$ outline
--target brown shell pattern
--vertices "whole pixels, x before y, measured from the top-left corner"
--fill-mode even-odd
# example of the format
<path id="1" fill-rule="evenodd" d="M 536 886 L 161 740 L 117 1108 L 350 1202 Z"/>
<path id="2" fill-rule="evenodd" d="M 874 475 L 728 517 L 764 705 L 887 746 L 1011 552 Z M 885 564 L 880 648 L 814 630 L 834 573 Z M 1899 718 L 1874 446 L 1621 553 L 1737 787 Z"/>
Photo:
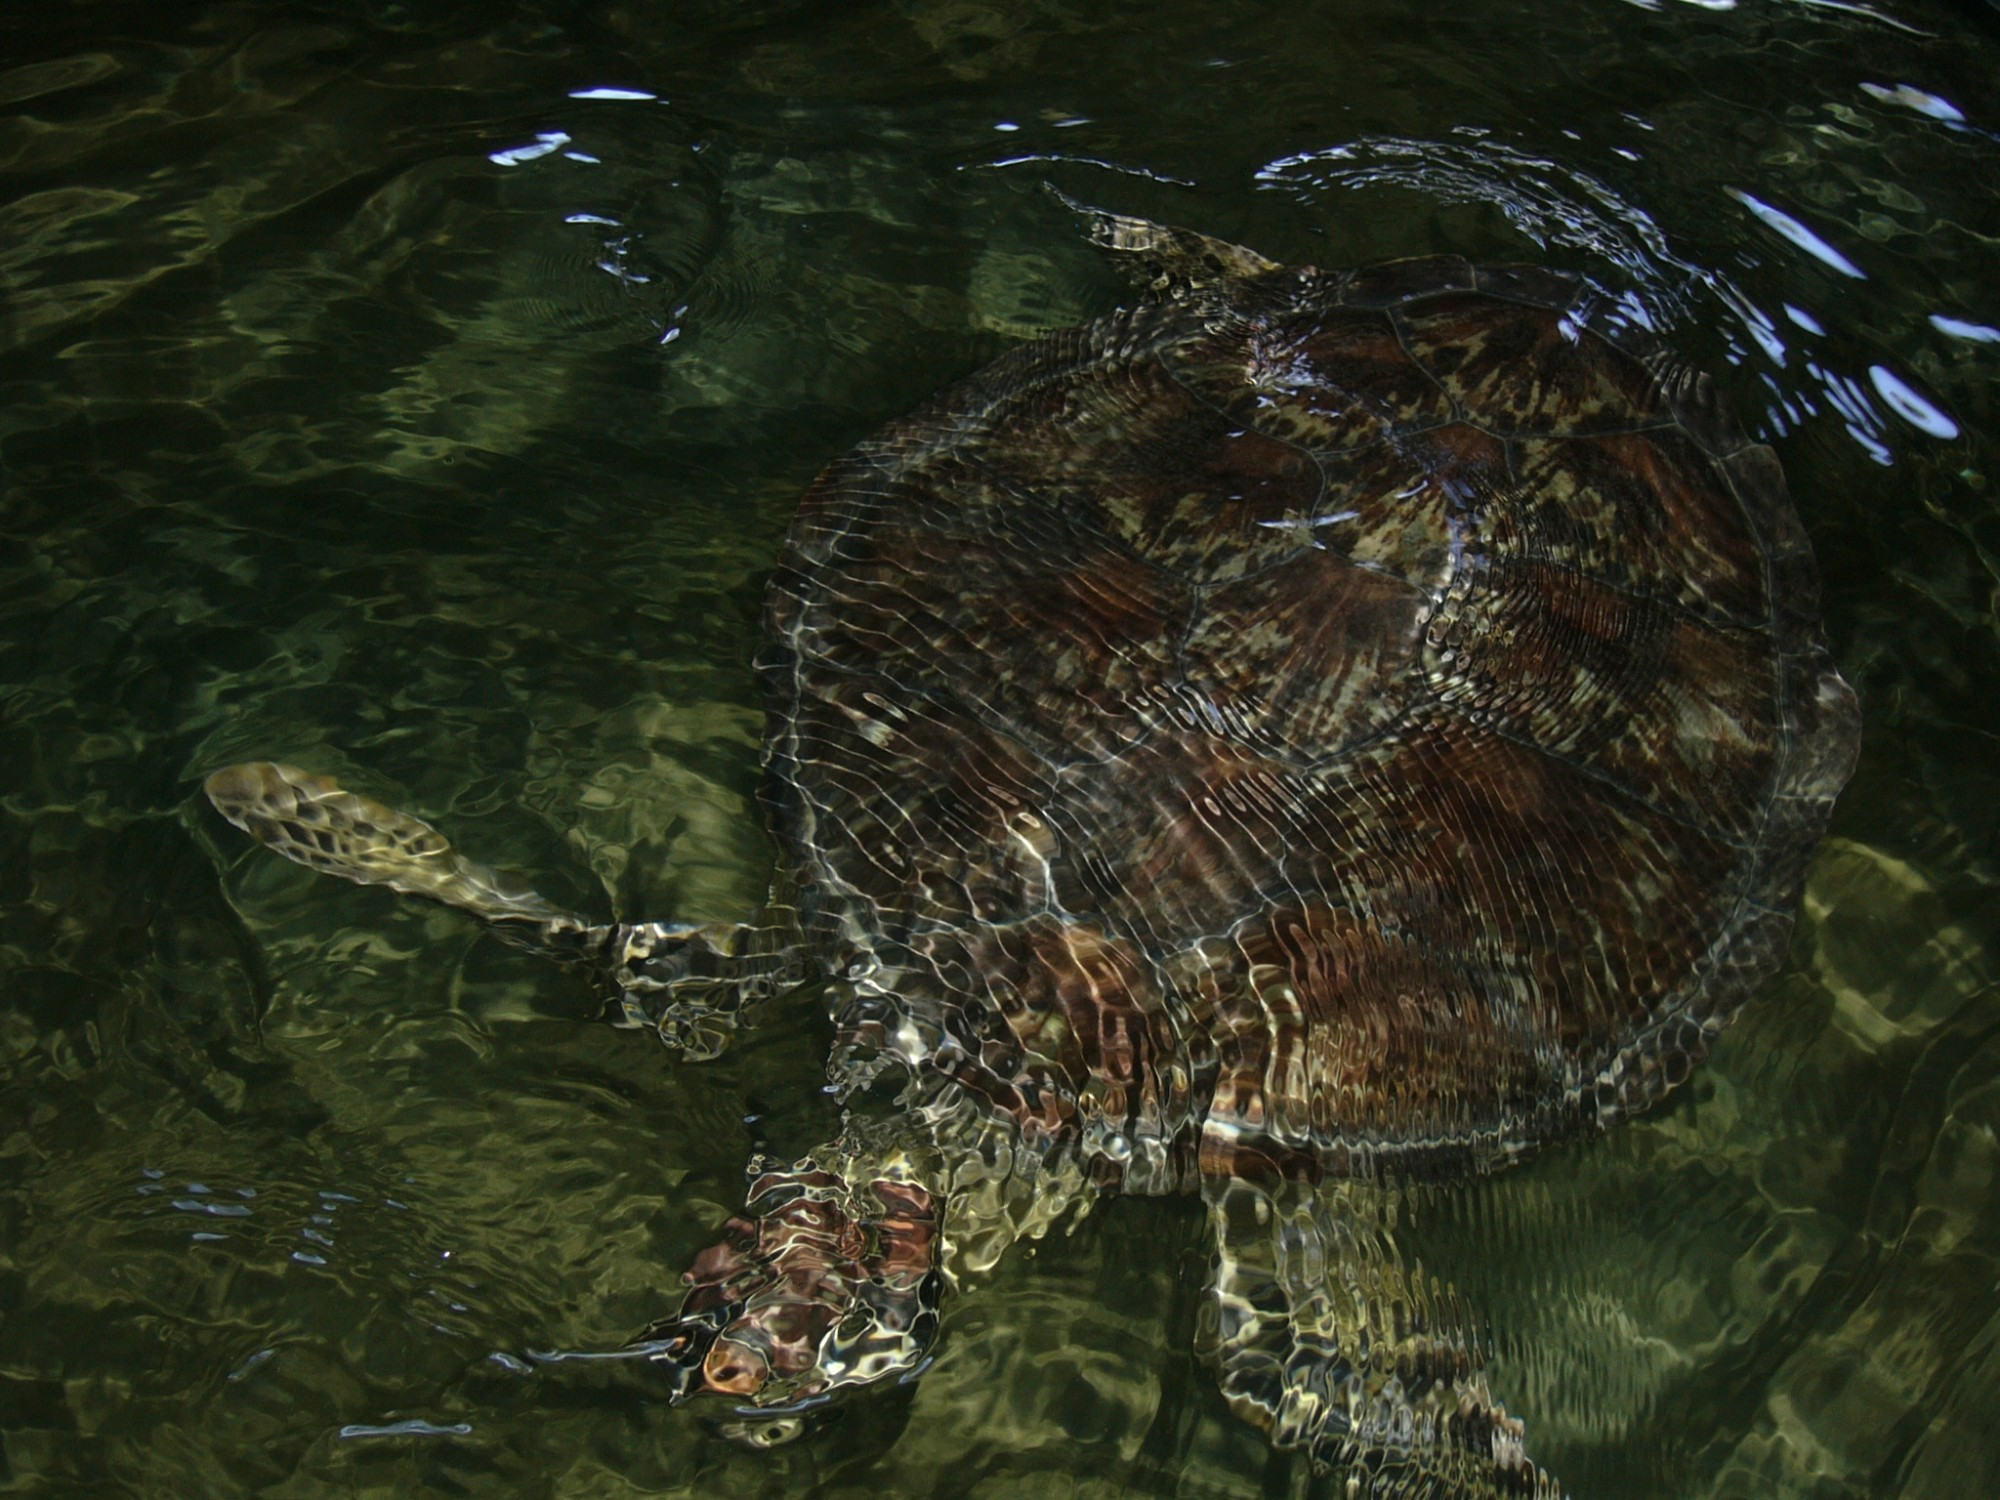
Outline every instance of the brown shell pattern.
<path id="1" fill-rule="evenodd" d="M 876 1004 L 875 1044 L 958 1078 L 1029 1133 L 1082 1140 L 1101 1179 L 1148 1192 L 1183 1186 L 1197 1170 L 1305 1175 L 1482 1168 L 1644 1106 L 1676 1083 L 1783 952 L 1805 863 L 1855 753 L 1855 704 L 1821 644 L 1814 566 L 1777 466 L 1668 355 L 1582 329 L 1569 279 L 1442 258 L 1353 272 L 1276 271 L 1201 301 L 1125 313 L 1018 350 L 836 464 L 807 496 L 770 595 L 771 777 L 780 833 L 798 860 L 809 939 Z"/>

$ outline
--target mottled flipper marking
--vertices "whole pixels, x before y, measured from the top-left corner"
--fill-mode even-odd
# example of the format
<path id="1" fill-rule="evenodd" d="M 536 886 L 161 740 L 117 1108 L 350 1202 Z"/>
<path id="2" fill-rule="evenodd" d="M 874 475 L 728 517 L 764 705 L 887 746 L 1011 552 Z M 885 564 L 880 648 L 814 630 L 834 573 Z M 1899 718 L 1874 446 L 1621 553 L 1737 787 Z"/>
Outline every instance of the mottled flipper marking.
<path id="1" fill-rule="evenodd" d="M 347 790 L 331 779 L 281 763 L 251 762 L 228 767 L 207 777 L 204 791 L 223 817 L 275 852 L 322 873 L 440 902 L 478 917 L 509 942 L 555 960 L 592 969 L 615 997 L 615 1011 L 624 1024 L 656 1029 L 664 1042 L 696 1060 L 722 1052 L 739 1022 L 743 1005 L 793 989 L 807 977 L 807 965 L 796 939 L 796 914 L 782 889 L 753 923 L 595 923 L 557 907 L 528 887 L 459 854 L 444 835 L 421 819 Z"/>
<path id="2" fill-rule="evenodd" d="M 848 1137 L 788 1167 L 771 1166 L 754 1177 L 744 1213 L 728 1221 L 722 1241 L 701 1253 L 684 1279 L 690 1288 L 678 1315 L 650 1329 L 641 1345 L 669 1376 L 674 1400 L 708 1390 L 767 1406 L 796 1402 L 912 1369 L 924 1359 L 935 1337 L 944 1276 L 938 1267 L 940 1203 L 910 1159 L 901 1152 L 858 1150 Z"/>
<path id="3" fill-rule="evenodd" d="M 926 1360 L 937 1332 L 939 1305 L 947 1288 L 990 1269 L 1008 1247 L 1080 1216 L 1098 1194 L 1073 1159 L 1052 1158 L 1038 1171 L 1019 1175 L 992 1169 L 1019 1149 L 1018 1137 L 985 1101 L 947 1082 L 908 1092 L 892 1114 L 850 1108 L 838 1137 L 788 1165 L 766 1160 L 753 1164 L 744 1211 L 727 1222 L 723 1239 L 696 1256 L 679 1313 L 651 1328 L 638 1347 L 667 1374 L 675 1401 L 710 1391 L 762 1408 L 781 1407 L 917 1370 Z M 871 1050 L 862 1006 L 843 1020 L 835 1052 Z"/>
<path id="4" fill-rule="evenodd" d="M 1306 1449 L 1316 1464 L 1345 1475 L 1350 1495 L 1468 1500 L 1558 1500 L 1560 1488 L 1524 1455 L 1522 1426 L 1489 1395 L 1482 1370 L 1484 1341 L 1454 1291 L 1399 1258 L 1392 1236 L 1393 1197 L 1365 1183 L 1268 1185 L 1231 1178 L 1207 1180 L 1203 1188 L 1216 1238 L 1215 1269 L 1197 1331 L 1198 1351 L 1216 1368 L 1225 1396 L 1235 1412 L 1269 1431 L 1277 1446 Z"/>
<path id="5" fill-rule="evenodd" d="M 1093 208 L 1051 187 L 1053 195 L 1086 222 L 1088 235 L 1141 290 L 1178 301 L 1229 282 L 1245 280 L 1280 269 L 1278 264 L 1247 248 L 1192 231 Z"/>
<path id="6" fill-rule="evenodd" d="M 329 778 L 276 762 L 249 762 L 216 771 L 205 780 L 205 793 L 222 816 L 274 851 L 311 869 L 354 882 L 381 886 L 458 907 L 491 922 L 570 923 L 579 928 L 588 924 L 551 904 L 536 893 L 459 854 L 442 834 L 422 820 L 350 791 Z"/>

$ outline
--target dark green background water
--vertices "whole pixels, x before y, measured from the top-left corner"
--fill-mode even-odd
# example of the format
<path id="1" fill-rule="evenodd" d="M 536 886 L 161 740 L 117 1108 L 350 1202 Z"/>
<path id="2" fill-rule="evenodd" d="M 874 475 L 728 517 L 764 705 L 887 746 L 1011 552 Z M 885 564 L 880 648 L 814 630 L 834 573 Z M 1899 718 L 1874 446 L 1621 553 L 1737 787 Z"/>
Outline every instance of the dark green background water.
<path id="1" fill-rule="evenodd" d="M 1996 1004 L 2000 506 L 2000 14 L 1981 0 L 1543 0 L 1539 3 L 924 0 L 547 6 L 49 1 L 0 19 L 0 1491 L 53 1495 L 1295 1495 L 1315 1481 L 1227 1414 L 1187 1351 L 1205 1247 L 1191 1204 L 1114 1202 L 953 1301 L 935 1366 L 916 1387 L 856 1399 L 798 1444 L 760 1454 L 715 1433 L 719 1409 L 668 1411 L 623 1367 L 533 1355 L 614 1348 L 678 1300 L 678 1271 L 740 1196 L 747 1153 L 801 1149 L 827 1131 L 817 1026 L 789 1025 L 699 1068 L 598 1024 L 585 987 L 485 939 L 466 921 L 258 856 L 196 801 L 202 772 L 251 755 L 295 760 L 424 812 L 479 857 L 534 871 L 555 898 L 631 916 L 740 917 L 758 896 L 770 860 L 754 807 L 758 595 L 800 487 L 848 442 L 1032 332 L 1113 306 L 1118 289 L 1041 184 L 1328 265 L 1438 250 L 1575 267 L 1709 368 L 1783 457 L 1824 567 L 1830 639 L 1867 707 L 1866 754 L 1812 875 L 1793 962 L 1671 1107 L 1608 1137 L 1415 1205 L 1412 1241 L 1494 1319 L 1497 1386 L 1579 1496 L 1980 1496 L 2000 1489 L 2000 1004 Z"/>

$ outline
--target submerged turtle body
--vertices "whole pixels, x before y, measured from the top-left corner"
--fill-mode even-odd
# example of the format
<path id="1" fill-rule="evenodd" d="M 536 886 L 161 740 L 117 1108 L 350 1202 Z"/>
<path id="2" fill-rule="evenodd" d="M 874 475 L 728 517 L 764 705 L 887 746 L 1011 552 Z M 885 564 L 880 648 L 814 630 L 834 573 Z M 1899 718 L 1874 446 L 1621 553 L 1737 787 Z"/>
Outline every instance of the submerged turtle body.
<path id="1" fill-rule="evenodd" d="M 1452 1297 L 1404 1271 L 1387 1228 L 1383 1183 L 1491 1168 L 1644 1107 L 1683 1079 L 1722 1025 L 1780 962 L 1805 866 L 1855 754 L 1857 711 L 1821 642 L 1814 566 L 1775 460 L 1714 404 L 1708 383 L 1650 344 L 1588 330 L 1579 280 L 1440 257 L 1341 274 L 1275 267 L 1247 250 L 1137 221 L 1093 214 L 1093 233 L 1166 296 L 1018 349 L 836 462 L 807 493 L 768 593 L 767 777 L 782 866 L 772 907 L 744 927 L 588 923 L 462 859 L 427 825 L 288 767 L 252 763 L 210 778 L 215 805 L 262 841 L 318 869 L 444 900 L 608 977 L 624 1008 L 697 1054 L 718 1045 L 742 1001 L 819 980 L 838 1027 L 832 1074 L 853 1106 L 840 1139 L 754 1179 L 746 1212 L 695 1265 L 682 1310 L 642 1345 L 684 1393 L 713 1389 L 773 1404 L 912 1367 L 933 1338 L 941 1274 L 975 1270 L 1101 1190 L 1201 1192 L 1218 1242 L 1199 1340 L 1233 1405 L 1285 1442 L 1407 1493 L 1550 1492 L 1482 1380 L 1479 1337 Z M 864 1102 L 862 1087 L 889 1069 L 904 1081 L 894 1110 Z"/>
<path id="2" fill-rule="evenodd" d="M 811 944 L 919 1038 L 903 1061 L 950 1068 L 1003 1111 L 1087 1142 L 1098 1178 L 1149 1191 L 1252 1166 L 1292 1174 L 1473 1169 L 1646 1105 L 1677 1081 L 1782 953 L 1800 880 L 1853 744 L 1851 699 L 1819 642 L 1813 566 L 1774 459 L 1713 406 L 1706 385 L 1579 329 L 1576 280 L 1439 258 L 1342 275 L 1279 269 L 1022 348 L 837 463 L 807 495 L 770 594 L 770 759 L 781 840 L 798 858 Z"/>

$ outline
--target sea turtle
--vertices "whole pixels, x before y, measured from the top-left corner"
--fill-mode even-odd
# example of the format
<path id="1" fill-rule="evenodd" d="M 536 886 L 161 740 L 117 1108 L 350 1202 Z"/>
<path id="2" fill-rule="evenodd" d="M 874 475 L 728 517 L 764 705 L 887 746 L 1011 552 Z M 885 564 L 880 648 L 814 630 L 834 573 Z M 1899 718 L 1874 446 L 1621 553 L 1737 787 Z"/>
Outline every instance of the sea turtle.
<path id="1" fill-rule="evenodd" d="M 1857 706 L 1823 646 L 1814 563 L 1772 451 L 1748 441 L 1701 377 L 1646 338 L 1588 327 L 1589 285 L 1573 276 L 1432 256 L 1343 273 L 1280 266 L 1234 244 L 1081 207 L 1093 235 L 1148 291 L 1138 306 L 1019 347 L 836 460 L 805 494 L 766 596 L 764 765 L 780 867 L 770 905 L 744 925 L 593 924 L 463 858 L 431 826 L 295 768 L 260 762 L 216 771 L 205 790 L 227 819 L 304 865 L 462 907 L 516 940 L 603 972 L 620 1011 L 695 1056 L 716 1051 L 752 999 L 768 1014 L 793 990 L 828 997 L 837 1037 L 829 1072 L 847 1108 L 839 1137 L 795 1162 L 753 1163 L 746 1207 L 687 1274 L 683 1305 L 640 1344 L 677 1398 L 709 1390 L 773 1411 L 914 1367 L 927 1355 L 945 1288 L 1102 1193 L 1200 1192 L 1217 1241 L 1197 1339 L 1234 1408 L 1375 1494 L 1554 1494 L 1485 1384 L 1477 1326 L 1449 1290 L 1398 1258 L 1390 1225 L 1400 1184 L 1503 1168 L 1553 1140 L 1600 1130 L 1674 1089 L 1783 957 L 1805 866 L 1857 752 Z"/>

